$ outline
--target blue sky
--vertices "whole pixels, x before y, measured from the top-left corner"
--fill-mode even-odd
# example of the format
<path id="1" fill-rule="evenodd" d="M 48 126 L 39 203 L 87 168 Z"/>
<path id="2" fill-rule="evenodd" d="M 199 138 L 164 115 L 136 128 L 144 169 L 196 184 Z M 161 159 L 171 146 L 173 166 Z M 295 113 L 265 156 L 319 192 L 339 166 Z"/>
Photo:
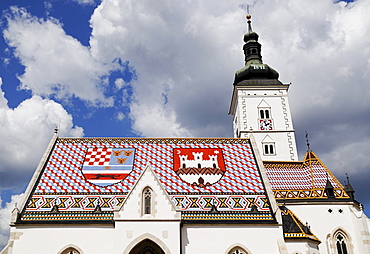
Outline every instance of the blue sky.
<path id="1" fill-rule="evenodd" d="M 1 0 L 0 7 L 2 11 L 0 19 L 0 145 L 0 211 L 9 211 L 25 188 L 57 125 L 61 136 L 104 136 L 119 137 L 126 136 L 173 137 L 230 137 L 232 133 L 231 117 L 227 115 L 231 96 L 234 73 L 243 66 L 242 38 L 247 29 L 243 5 L 249 4 L 253 19 L 253 28 L 261 37 L 263 60 L 279 72 L 281 82 L 292 83 L 289 94 L 300 159 L 306 150 L 305 131 L 310 133 L 311 148 L 343 183 L 347 172 L 359 201 L 370 207 L 369 191 L 370 159 L 367 152 L 370 146 L 370 90 L 368 83 L 370 76 L 370 36 L 369 19 L 370 4 L 365 0 L 359 0 L 349 3 L 326 0 L 252 1 L 227 0 L 214 2 L 210 0 L 175 2 L 168 0 L 159 3 L 155 1 L 71 0 Z M 7 221 L 0 224 L 0 239 L 6 239 Z"/>

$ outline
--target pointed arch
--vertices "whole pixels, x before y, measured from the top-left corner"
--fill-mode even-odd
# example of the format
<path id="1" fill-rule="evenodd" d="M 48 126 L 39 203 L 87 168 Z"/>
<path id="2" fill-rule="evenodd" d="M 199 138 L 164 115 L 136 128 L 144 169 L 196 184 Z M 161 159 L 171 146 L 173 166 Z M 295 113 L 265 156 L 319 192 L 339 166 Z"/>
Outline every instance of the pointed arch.
<path id="1" fill-rule="evenodd" d="M 133 247 L 129 253 L 130 254 L 165 254 L 164 252 L 156 243 L 149 239 L 145 239 Z"/>
<path id="2" fill-rule="evenodd" d="M 241 244 L 237 243 L 238 244 L 235 244 L 229 247 L 225 253 L 226 254 L 252 254 L 252 252 L 247 248 Z"/>
<path id="3" fill-rule="evenodd" d="M 139 249 L 139 251 L 141 247 L 143 251 L 148 246 L 150 251 L 150 247 L 158 247 L 163 251 L 162 253 L 171 253 L 167 246 L 163 243 L 160 239 L 153 235 L 148 233 L 146 233 L 134 239 L 126 248 L 123 253 L 124 254 L 130 254 L 134 253 L 133 250 Z M 156 245 L 150 245 L 154 243 Z M 157 254 L 161 254 L 161 252 L 160 253 Z"/>
<path id="4" fill-rule="evenodd" d="M 353 244 L 352 239 L 348 232 L 342 228 L 338 227 L 330 234 L 327 235 L 327 241 L 328 253 L 335 254 L 353 254 Z"/>
<path id="5" fill-rule="evenodd" d="M 59 254 L 83 254 L 82 250 L 80 248 L 73 244 L 70 244 L 62 248 L 62 250 L 57 253 Z"/>

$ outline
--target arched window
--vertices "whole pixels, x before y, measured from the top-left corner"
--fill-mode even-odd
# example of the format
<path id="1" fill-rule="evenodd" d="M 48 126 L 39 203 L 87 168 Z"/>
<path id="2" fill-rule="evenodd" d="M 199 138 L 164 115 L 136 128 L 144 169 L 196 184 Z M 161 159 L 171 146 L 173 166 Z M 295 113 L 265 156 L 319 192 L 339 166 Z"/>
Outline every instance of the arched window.
<path id="1" fill-rule="evenodd" d="M 152 193 L 151 189 L 148 187 L 144 189 L 143 196 L 143 205 L 144 214 L 151 214 Z"/>
<path id="2" fill-rule="evenodd" d="M 340 231 L 336 236 L 336 247 L 338 254 L 348 254 L 347 246 L 345 237 L 343 235 Z"/>
<path id="3" fill-rule="evenodd" d="M 333 234 L 329 234 L 327 238 L 328 241 L 329 239 L 328 245 L 329 244 L 331 250 L 330 254 L 353 254 L 353 246 L 351 237 L 342 229 L 340 228 L 336 230 L 335 230 Z"/>

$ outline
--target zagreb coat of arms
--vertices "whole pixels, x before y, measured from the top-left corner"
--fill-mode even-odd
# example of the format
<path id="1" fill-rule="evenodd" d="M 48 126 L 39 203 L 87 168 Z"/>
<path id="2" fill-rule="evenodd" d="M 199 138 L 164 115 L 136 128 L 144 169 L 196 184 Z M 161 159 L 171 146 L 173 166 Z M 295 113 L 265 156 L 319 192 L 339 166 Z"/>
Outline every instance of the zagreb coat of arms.
<path id="1" fill-rule="evenodd" d="M 226 170 L 224 164 L 222 150 L 218 148 L 175 148 L 174 151 L 174 170 L 179 177 L 184 181 L 193 185 L 193 186 L 204 187 L 209 186 L 217 182 L 224 174 Z"/>

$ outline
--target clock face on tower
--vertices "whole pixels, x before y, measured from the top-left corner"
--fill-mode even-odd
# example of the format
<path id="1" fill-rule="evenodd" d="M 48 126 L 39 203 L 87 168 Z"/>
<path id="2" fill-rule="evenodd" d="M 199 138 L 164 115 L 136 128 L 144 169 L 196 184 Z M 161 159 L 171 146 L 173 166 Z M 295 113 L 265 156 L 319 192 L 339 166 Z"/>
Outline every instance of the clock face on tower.
<path id="1" fill-rule="evenodd" d="M 273 130 L 273 128 L 272 119 L 261 119 L 260 122 L 260 130 Z"/>

